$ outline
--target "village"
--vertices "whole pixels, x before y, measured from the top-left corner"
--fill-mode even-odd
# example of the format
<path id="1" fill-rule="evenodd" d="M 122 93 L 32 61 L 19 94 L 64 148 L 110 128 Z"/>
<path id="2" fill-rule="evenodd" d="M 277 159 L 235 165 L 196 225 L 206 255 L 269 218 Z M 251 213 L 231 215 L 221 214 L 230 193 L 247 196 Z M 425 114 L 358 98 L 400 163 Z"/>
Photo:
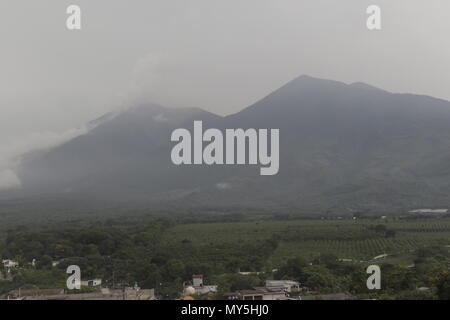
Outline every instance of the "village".
<path id="1" fill-rule="evenodd" d="M 203 274 L 192 275 L 192 279 L 183 283 L 179 300 L 246 300 L 353 300 L 357 298 L 343 293 L 320 295 L 312 295 L 308 294 L 308 288 L 302 286 L 298 281 L 288 280 L 266 280 L 265 286 L 255 287 L 251 289 L 220 293 L 218 285 L 210 284 L 205 284 Z M 159 300 L 165 298 L 158 295 L 154 288 L 149 289 L 145 288 L 140 288 L 137 283 L 131 287 L 126 285 L 114 287 L 110 287 L 103 282 L 101 278 L 81 280 L 81 290 L 69 290 L 65 288 L 40 289 L 38 288 L 17 288 L 6 293 L 0 296 L 0 300 Z M 21 267 L 17 261 L 7 259 L 2 260 L 3 271 L 0 270 L 0 281 L 13 281 L 12 273 Z M 254 274 L 250 272 L 239 272 L 239 274 L 244 276 Z M 57 266 L 58 262 L 53 262 L 53 267 Z M 35 260 L 32 261 L 31 266 L 35 266 Z"/>

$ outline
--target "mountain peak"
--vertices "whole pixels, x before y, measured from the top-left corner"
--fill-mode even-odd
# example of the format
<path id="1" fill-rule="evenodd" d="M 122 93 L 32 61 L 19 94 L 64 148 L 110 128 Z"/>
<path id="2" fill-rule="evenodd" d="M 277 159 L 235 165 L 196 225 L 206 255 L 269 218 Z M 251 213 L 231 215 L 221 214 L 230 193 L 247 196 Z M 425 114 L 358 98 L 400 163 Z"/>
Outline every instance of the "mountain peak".
<path id="1" fill-rule="evenodd" d="M 356 82 L 349 84 L 339 81 L 328 79 L 319 78 L 307 75 L 301 75 L 287 83 L 285 86 L 294 87 L 305 87 L 305 86 L 309 89 L 318 88 L 316 89 L 336 88 L 354 88 L 368 90 L 374 90 L 382 92 L 386 92 L 386 91 L 377 87 L 368 84 L 363 82 Z"/>
<path id="2" fill-rule="evenodd" d="M 307 75 L 302 75 L 296 78 L 295 78 L 287 83 L 278 90 L 277 91 L 281 93 L 288 94 L 294 94 L 296 95 L 303 92 L 313 93 L 318 92 L 324 92 L 322 91 L 341 89 L 348 87 L 345 83 L 333 80 L 318 78 Z"/>
<path id="3" fill-rule="evenodd" d="M 308 75 L 300 75 L 292 80 L 288 83 L 303 84 L 332 84 L 345 85 L 345 83 L 338 81 L 329 79 L 319 78 Z"/>

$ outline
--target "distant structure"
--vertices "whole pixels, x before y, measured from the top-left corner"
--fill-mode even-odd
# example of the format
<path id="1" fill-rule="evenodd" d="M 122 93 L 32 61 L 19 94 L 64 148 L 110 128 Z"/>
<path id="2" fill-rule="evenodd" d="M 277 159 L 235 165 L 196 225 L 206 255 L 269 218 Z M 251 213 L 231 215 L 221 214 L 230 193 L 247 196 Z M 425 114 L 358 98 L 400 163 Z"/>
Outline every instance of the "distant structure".
<path id="1" fill-rule="evenodd" d="M 196 287 L 201 288 L 199 287 L 203 287 L 203 275 L 194 275 L 192 277 L 193 279 L 192 283 L 194 288 Z"/>
<path id="2" fill-rule="evenodd" d="M 383 254 L 382 254 L 372 258 L 372 260 L 376 260 L 385 258 L 389 255 L 385 253 Z"/>
<path id="3" fill-rule="evenodd" d="M 301 286 L 299 282 L 290 280 L 267 280 L 265 286 L 266 287 L 254 287 L 253 290 L 240 290 L 235 292 L 225 293 L 224 297 L 229 300 L 299 300 L 298 296 L 301 290 Z"/>
<path id="4" fill-rule="evenodd" d="M 229 300 L 288 300 L 289 298 L 286 292 L 274 289 L 270 289 L 263 287 L 256 287 L 252 290 L 241 290 L 224 294 L 224 297 Z"/>
<path id="5" fill-rule="evenodd" d="M 193 275 L 192 278 L 192 282 L 188 282 L 184 284 L 184 288 L 183 293 L 185 296 L 200 295 L 212 293 L 216 293 L 217 291 L 217 285 L 204 285 L 203 280 L 203 275 Z"/>
<path id="6" fill-rule="evenodd" d="M 426 213 L 439 214 L 443 214 L 448 213 L 448 209 L 414 209 L 416 210 L 411 210 L 407 212 L 414 214 L 415 213 Z"/>
<path id="7" fill-rule="evenodd" d="M 7 269 L 8 274 L 10 271 L 10 269 L 19 267 L 19 263 L 16 261 L 15 261 L 8 259 L 4 259 L 6 260 L 2 260 L 3 267 L 6 269 Z"/>
<path id="8" fill-rule="evenodd" d="M 307 295 L 303 296 L 299 295 L 301 289 L 300 285 L 294 281 L 283 281 L 274 281 L 271 283 L 266 283 L 266 287 L 256 287 L 252 290 L 241 290 L 224 294 L 224 298 L 231 300 L 298 300 L 296 301 L 305 300 L 356 300 L 356 297 L 344 293 L 340 293 L 317 295 Z M 291 289 L 291 294 L 286 291 Z M 285 288 L 287 284 L 288 288 Z"/>
<path id="9" fill-rule="evenodd" d="M 265 288 L 273 290 L 278 290 L 283 291 L 290 294 L 298 293 L 301 291 L 301 287 L 299 282 L 290 280 L 266 280 L 266 284 Z"/>
<path id="10" fill-rule="evenodd" d="M 81 286 L 93 287 L 97 287 L 102 285 L 102 279 L 91 279 L 93 280 L 89 280 L 81 281 Z"/>
<path id="11" fill-rule="evenodd" d="M 239 271 L 238 274 L 243 275 L 258 275 L 262 272 L 243 272 Z"/>

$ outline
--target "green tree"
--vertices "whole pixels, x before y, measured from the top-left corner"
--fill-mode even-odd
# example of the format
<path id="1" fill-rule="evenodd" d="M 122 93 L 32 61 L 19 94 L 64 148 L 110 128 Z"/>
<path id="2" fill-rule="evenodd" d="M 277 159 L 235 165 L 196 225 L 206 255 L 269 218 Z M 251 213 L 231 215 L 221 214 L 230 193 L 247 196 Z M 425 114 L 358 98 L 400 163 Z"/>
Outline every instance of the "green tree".
<path id="1" fill-rule="evenodd" d="M 305 268 L 304 273 L 304 277 L 306 278 L 305 285 L 309 288 L 316 291 L 320 291 L 324 292 L 332 290 L 338 290 L 337 281 L 335 277 L 326 267 L 319 265 L 315 265 L 313 266 L 309 266 Z"/>
<path id="2" fill-rule="evenodd" d="M 297 258 L 292 258 L 287 260 L 286 264 L 279 268 L 278 272 L 276 273 L 276 277 L 280 279 L 294 279 L 298 280 L 302 278 L 303 274 L 303 270 L 307 265 L 307 263 L 303 258 L 299 257 L 295 257 Z"/>
<path id="3" fill-rule="evenodd" d="M 36 263 L 36 267 L 39 269 L 51 268 L 52 266 L 52 258 L 50 257 L 51 256 L 45 255 L 38 259 Z"/>

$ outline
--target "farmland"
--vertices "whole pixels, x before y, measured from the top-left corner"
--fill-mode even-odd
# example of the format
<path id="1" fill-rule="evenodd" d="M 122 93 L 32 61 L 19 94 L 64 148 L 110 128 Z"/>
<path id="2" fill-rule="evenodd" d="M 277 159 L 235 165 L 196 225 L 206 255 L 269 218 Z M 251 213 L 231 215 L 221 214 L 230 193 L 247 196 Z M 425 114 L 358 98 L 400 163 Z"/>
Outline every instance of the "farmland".
<path id="1" fill-rule="evenodd" d="M 83 269 L 83 277 L 103 279 L 105 284 L 116 284 L 132 285 L 137 282 L 144 288 L 155 288 L 160 297 L 177 298 L 182 290 L 182 284 L 196 274 L 203 274 L 207 282 L 218 284 L 219 292 L 216 298 L 221 298 L 221 293 L 233 290 L 242 290 L 262 285 L 267 279 L 292 279 L 304 284 L 306 292 L 321 293 L 346 292 L 356 296 L 385 299 L 400 298 L 429 299 L 450 297 L 450 275 L 449 271 L 450 216 L 360 217 L 329 217 L 318 218 L 247 213 L 243 214 L 210 215 L 193 214 L 167 217 L 151 216 L 95 217 L 79 220 L 56 221 L 32 227 L 28 224 L 12 225 L 0 235 L 0 258 L 17 260 L 21 268 L 13 270 L 13 281 L 0 283 L 0 293 L 16 288 L 56 288 L 64 286 L 67 266 L 75 264 Z M 382 267 L 382 291 L 369 293 L 366 286 L 366 267 L 372 263 Z M 427 292 L 417 291 L 422 287 L 428 287 Z M 249 272 L 253 275 L 241 275 L 237 272 Z"/>
<path id="2" fill-rule="evenodd" d="M 368 261 L 377 256 L 386 253 L 393 257 L 400 256 L 405 258 L 405 264 L 410 253 L 418 248 L 437 245 L 441 246 L 450 245 L 450 218 L 442 219 L 392 220 L 378 219 L 372 220 L 354 220 L 350 219 L 336 220 L 318 220 L 257 221 L 230 223 L 204 223 L 176 225 L 166 233 L 166 241 L 170 243 L 176 243 L 187 239 L 197 246 L 217 247 L 226 243 L 234 243 L 239 244 L 259 242 L 275 238 L 280 242 L 271 259 L 274 266 L 292 256 L 300 256 L 310 261 L 322 253 L 333 253 L 341 259 L 350 259 L 360 261 Z M 373 230 L 378 225 L 384 225 L 389 230 L 395 231 L 395 235 L 388 237 L 384 234 Z"/>

